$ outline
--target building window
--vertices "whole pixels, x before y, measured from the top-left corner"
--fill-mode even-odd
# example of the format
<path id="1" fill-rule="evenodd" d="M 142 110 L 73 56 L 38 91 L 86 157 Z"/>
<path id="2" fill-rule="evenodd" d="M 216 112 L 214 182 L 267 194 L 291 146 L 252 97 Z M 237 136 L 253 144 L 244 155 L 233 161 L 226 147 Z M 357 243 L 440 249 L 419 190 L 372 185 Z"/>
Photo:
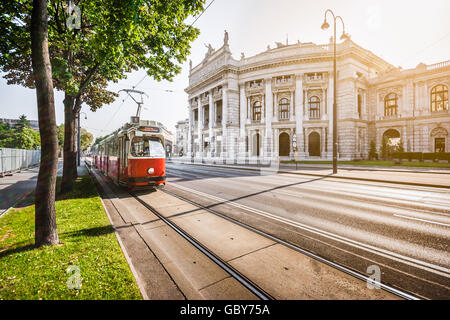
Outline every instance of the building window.
<path id="1" fill-rule="evenodd" d="M 289 118 L 289 100 L 285 98 L 284 98 L 279 101 L 279 119 L 282 120 L 288 120 Z"/>
<path id="2" fill-rule="evenodd" d="M 435 138 L 435 152 L 445 152 L 445 138 Z"/>
<path id="3" fill-rule="evenodd" d="M 358 114 L 359 119 L 363 118 L 362 117 L 362 98 L 361 94 L 358 94 L 357 102 Z"/>
<path id="4" fill-rule="evenodd" d="M 222 120 L 222 102 L 221 100 L 217 102 L 216 103 L 216 124 L 221 124 Z"/>
<path id="5" fill-rule="evenodd" d="M 320 119 L 320 99 L 316 96 L 312 96 L 309 100 L 309 118 L 312 119 Z"/>
<path id="6" fill-rule="evenodd" d="M 256 121 L 261 121 L 261 102 L 258 101 L 254 103 L 253 108 L 253 120 Z"/>
<path id="7" fill-rule="evenodd" d="M 198 109 L 195 109 L 194 112 L 194 121 L 198 121 Z"/>
<path id="8" fill-rule="evenodd" d="M 393 93 L 389 93 L 385 98 L 385 116 L 397 116 L 398 114 L 398 98 L 397 94 Z"/>
<path id="9" fill-rule="evenodd" d="M 431 91 L 431 111 L 433 112 L 440 111 L 449 110 L 448 99 L 448 87 L 444 85 L 436 85 Z"/>

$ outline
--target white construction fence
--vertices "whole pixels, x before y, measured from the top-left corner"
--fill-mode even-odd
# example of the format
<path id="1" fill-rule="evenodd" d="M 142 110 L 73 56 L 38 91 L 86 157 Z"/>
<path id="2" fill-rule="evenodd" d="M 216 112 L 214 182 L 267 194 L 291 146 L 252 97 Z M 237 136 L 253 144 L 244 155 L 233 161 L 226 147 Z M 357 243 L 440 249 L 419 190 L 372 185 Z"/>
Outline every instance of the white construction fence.
<path id="1" fill-rule="evenodd" d="M 39 164 L 40 160 L 41 152 L 40 150 L 26 150 L 20 149 L 0 148 L 0 176 L 17 171 L 28 168 L 35 165 Z"/>

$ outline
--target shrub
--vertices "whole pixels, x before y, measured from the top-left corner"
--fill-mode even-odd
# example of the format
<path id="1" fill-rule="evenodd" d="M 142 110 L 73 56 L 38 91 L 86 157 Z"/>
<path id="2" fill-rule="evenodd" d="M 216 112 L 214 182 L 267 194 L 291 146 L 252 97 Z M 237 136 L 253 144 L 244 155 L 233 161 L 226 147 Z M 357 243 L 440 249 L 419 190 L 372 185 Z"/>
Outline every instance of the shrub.
<path id="1" fill-rule="evenodd" d="M 416 160 L 422 161 L 423 159 L 423 154 L 420 152 L 409 152 L 411 153 L 407 153 L 409 154 L 409 158 L 408 159 L 409 161 Z"/>
<path id="2" fill-rule="evenodd" d="M 431 160 L 435 161 L 436 159 L 436 153 L 423 153 L 423 160 Z"/>
<path id="3" fill-rule="evenodd" d="M 376 149 L 376 145 L 374 141 L 373 140 L 370 142 L 369 159 L 369 160 L 373 160 L 374 159 L 378 160 L 378 155 Z"/>
<path id="4" fill-rule="evenodd" d="M 441 160 L 448 160 L 446 161 L 450 162 L 450 153 L 448 152 L 439 152 L 441 153 L 436 153 L 436 159 Z"/>

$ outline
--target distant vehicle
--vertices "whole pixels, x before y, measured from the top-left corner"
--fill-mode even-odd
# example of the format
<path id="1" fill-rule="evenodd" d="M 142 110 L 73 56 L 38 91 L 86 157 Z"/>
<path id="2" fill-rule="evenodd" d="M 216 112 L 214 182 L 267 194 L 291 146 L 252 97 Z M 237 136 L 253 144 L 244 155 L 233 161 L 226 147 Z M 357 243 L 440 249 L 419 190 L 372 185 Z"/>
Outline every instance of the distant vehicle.
<path id="1" fill-rule="evenodd" d="M 119 185 L 128 187 L 129 189 L 162 187 L 166 184 L 165 151 L 165 141 L 161 124 L 155 121 L 139 120 L 132 123 L 128 123 L 91 148 L 93 159 L 93 165 Z"/>

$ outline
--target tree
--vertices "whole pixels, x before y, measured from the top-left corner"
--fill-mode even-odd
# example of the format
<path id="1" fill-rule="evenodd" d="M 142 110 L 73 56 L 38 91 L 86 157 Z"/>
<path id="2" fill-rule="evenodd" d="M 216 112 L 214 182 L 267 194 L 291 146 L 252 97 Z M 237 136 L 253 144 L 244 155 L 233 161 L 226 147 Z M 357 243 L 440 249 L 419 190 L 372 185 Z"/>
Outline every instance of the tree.
<path id="1" fill-rule="evenodd" d="M 6 123 L 0 123 L 0 147 L 8 148 L 23 149 L 37 149 L 40 145 L 40 137 L 39 133 L 31 128 L 28 121 L 25 116 L 22 116 L 20 122 L 12 128 Z"/>
<path id="2" fill-rule="evenodd" d="M 369 156 L 369 160 L 376 159 L 378 159 L 378 157 L 376 149 L 376 143 L 372 140 L 370 143 Z"/>
<path id="3" fill-rule="evenodd" d="M 95 140 L 94 145 L 97 144 L 106 138 L 108 135 L 104 135 L 106 136 L 97 137 Z"/>
<path id="4" fill-rule="evenodd" d="M 62 125 L 57 126 L 58 145 L 59 150 L 63 150 L 62 149 L 64 145 L 64 132 L 65 132 L 64 128 L 64 124 L 60 124 Z"/>
<path id="5" fill-rule="evenodd" d="M 30 121 L 29 121 L 25 115 L 21 115 L 19 119 L 19 122 L 15 125 L 16 129 L 21 130 L 26 127 L 31 127 Z"/>
<path id="6" fill-rule="evenodd" d="M 28 127 L 25 127 L 21 130 L 17 130 L 11 140 L 12 146 L 11 144 L 10 148 L 25 149 L 36 149 L 41 145 L 40 140 L 40 134 L 34 130 Z"/>
<path id="7" fill-rule="evenodd" d="M 69 191 L 72 187 L 72 179 L 76 158 L 76 118 L 83 102 L 87 104 L 94 110 L 113 101 L 116 95 L 106 90 L 108 81 L 116 81 L 125 77 L 127 72 L 141 68 L 145 69 L 148 75 L 158 80 L 166 79 L 171 80 L 181 69 L 178 64 L 185 60 L 190 48 L 190 43 L 198 36 L 199 30 L 184 23 L 188 16 L 200 12 L 203 8 L 204 0 L 89 0 L 76 2 L 79 7 L 79 25 L 74 28 L 67 27 L 68 18 L 66 1 L 50 0 L 48 7 L 50 13 L 49 22 L 50 29 L 49 38 L 53 70 L 53 77 L 56 88 L 64 92 L 65 123 L 64 160 L 62 191 Z M 31 86 L 29 67 L 29 43 L 25 35 L 28 31 L 28 18 L 29 6 L 26 1 L 16 1 L 22 4 L 13 10 L 15 19 L 21 23 L 11 23 L 11 18 L 0 19 L 0 33 L 4 35 L 6 46 L 0 43 L 0 61 L 9 83 L 19 83 L 26 86 Z"/>
<path id="8" fill-rule="evenodd" d="M 58 244 L 59 241 L 56 224 L 55 203 L 56 180 L 58 163 L 57 152 L 57 136 L 53 89 L 52 76 L 52 72 L 48 48 L 47 0 L 33 0 L 33 8 L 31 16 L 31 48 L 32 66 L 37 98 L 39 126 L 41 135 L 41 158 L 40 167 L 35 194 L 35 246 Z"/>
<path id="9" fill-rule="evenodd" d="M 82 128 L 81 129 L 81 133 L 80 137 L 81 143 L 81 150 L 86 150 L 92 143 L 94 138 L 92 134 L 87 131 L 86 129 Z"/>

